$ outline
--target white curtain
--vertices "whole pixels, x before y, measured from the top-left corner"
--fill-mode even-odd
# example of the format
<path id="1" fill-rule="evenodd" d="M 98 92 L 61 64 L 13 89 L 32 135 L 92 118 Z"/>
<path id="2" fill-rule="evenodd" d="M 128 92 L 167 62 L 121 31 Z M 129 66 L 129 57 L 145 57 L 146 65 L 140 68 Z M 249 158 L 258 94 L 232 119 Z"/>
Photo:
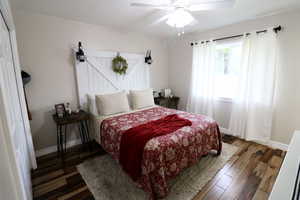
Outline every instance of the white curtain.
<path id="1" fill-rule="evenodd" d="M 191 80 L 190 91 L 187 106 L 187 111 L 190 112 L 202 114 L 213 117 L 214 101 L 215 78 L 216 66 L 215 62 L 216 54 L 216 46 L 215 42 L 210 41 L 210 42 L 201 43 L 193 47 L 193 58 Z"/>
<path id="2" fill-rule="evenodd" d="M 274 93 L 276 76 L 277 46 L 276 35 L 272 29 L 271 29 L 264 33 L 260 34 L 252 33 L 248 36 L 244 36 L 242 40 L 242 50 L 240 70 L 237 93 L 236 97 L 233 100 L 233 104 L 229 128 L 229 130 L 233 135 L 238 136 L 247 140 L 251 140 L 263 142 L 267 142 L 270 139 L 272 123 L 272 118 L 274 102 Z"/>

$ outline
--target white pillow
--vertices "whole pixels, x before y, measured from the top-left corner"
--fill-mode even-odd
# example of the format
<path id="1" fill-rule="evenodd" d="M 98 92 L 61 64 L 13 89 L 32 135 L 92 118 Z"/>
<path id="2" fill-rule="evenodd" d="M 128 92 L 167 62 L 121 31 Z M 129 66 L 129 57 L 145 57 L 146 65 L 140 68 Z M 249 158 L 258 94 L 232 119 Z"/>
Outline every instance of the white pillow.
<path id="1" fill-rule="evenodd" d="M 89 94 L 87 95 L 88 99 L 88 111 L 92 114 L 96 116 L 98 115 L 98 111 L 97 109 L 95 95 Z"/>
<path id="2" fill-rule="evenodd" d="M 96 95 L 96 103 L 99 115 L 109 115 L 119 113 L 126 112 L 130 111 L 130 109 L 126 92 L 122 91 L 123 92 L 119 92 L 110 94 Z"/>
<path id="3" fill-rule="evenodd" d="M 151 89 L 147 89 L 145 90 L 130 90 L 130 96 L 131 100 L 133 110 L 138 109 L 153 106 L 154 106 L 153 90 Z"/>

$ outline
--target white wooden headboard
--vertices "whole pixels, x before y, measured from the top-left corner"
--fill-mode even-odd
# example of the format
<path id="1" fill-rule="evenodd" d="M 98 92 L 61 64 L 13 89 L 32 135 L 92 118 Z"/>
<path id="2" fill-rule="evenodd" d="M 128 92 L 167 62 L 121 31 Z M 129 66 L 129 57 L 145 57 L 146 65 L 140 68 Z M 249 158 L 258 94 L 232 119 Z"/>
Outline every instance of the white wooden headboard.
<path id="1" fill-rule="evenodd" d="M 127 90 L 132 89 L 136 90 L 141 89 L 145 89 L 150 87 L 149 69 L 149 65 L 144 63 L 144 54 L 124 53 L 120 52 L 120 56 L 124 57 L 127 61 L 128 67 L 126 75 L 119 75 L 112 71 L 112 60 L 117 54 L 117 52 L 103 51 L 97 51 L 83 50 L 87 58 L 85 62 L 77 62 L 75 55 L 76 50 L 74 49 L 75 64 L 76 76 L 77 87 L 79 102 L 81 108 L 86 109 L 88 108 L 88 95 L 93 95 L 97 94 L 110 93 L 120 90 Z"/>

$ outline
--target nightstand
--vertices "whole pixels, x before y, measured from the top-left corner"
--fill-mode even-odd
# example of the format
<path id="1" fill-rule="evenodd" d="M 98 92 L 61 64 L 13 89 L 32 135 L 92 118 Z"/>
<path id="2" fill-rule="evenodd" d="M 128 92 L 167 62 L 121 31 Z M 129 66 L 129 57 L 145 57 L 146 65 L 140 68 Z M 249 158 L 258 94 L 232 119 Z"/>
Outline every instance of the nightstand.
<path id="1" fill-rule="evenodd" d="M 174 97 L 170 98 L 172 97 L 155 97 L 154 100 L 155 104 L 158 105 L 169 108 L 173 109 L 177 109 L 178 107 L 178 105 L 180 98 L 175 96 Z"/>
<path id="2" fill-rule="evenodd" d="M 81 141 L 83 145 L 87 145 L 89 144 L 91 140 L 90 141 L 88 122 L 90 115 L 86 112 L 81 110 L 77 113 L 73 113 L 69 115 L 65 115 L 64 117 L 60 118 L 55 114 L 54 113 L 53 118 L 57 126 L 57 151 L 59 156 L 60 154 L 63 158 L 63 156 L 66 151 L 67 135 L 67 131 L 68 125 L 75 124 L 77 124 L 79 130 Z"/>

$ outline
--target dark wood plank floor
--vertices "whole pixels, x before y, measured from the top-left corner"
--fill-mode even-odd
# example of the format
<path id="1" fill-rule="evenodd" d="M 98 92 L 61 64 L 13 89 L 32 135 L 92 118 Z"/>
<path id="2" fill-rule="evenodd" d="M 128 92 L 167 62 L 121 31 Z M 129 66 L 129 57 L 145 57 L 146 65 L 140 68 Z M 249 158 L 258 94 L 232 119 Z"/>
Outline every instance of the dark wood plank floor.
<path id="1" fill-rule="evenodd" d="M 249 200 L 247 199 L 263 200 L 267 199 L 275 181 L 284 157 L 286 153 L 280 150 L 275 150 L 252 142 L 248 142 L 229 136 L 223 136 L 224 142 L 232 144 L 238 147 L 238 151 L 217 174 L 211 181 L 206 184 L 194 199 L 195 200 Z M 35 200 L 94 200 L 92 195 L 78 171 L 77 172 L 76 166 L 85 160 L 92 157 L 104 155 L 104 152 L 98 144 L 93 143 L 91 151 L 84 149 L 79 145 L 69 149 L 65 156 L 65 163 L 58 159 L 56 153 L 50 154 L 37 158 L 38 168 L 32 172 L 33 194 Z"/>

